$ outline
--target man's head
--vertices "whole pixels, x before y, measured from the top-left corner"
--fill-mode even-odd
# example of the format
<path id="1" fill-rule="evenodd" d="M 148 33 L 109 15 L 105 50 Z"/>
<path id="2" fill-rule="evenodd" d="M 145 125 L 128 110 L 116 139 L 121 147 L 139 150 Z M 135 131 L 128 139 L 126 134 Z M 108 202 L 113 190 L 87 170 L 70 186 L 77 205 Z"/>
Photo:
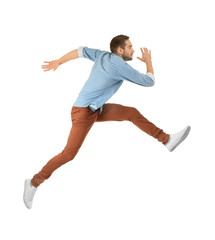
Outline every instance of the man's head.
<path id="1" fill-rule="evenodd" d="M 134 51 L 132 47 L 132 45 L 130 41 L 128 36 L 124 35 L 118 35 L 111 40 L 110 47 L 111 52 L 119 56 L 125 60 L 126 61 L 132 60 Z"/>

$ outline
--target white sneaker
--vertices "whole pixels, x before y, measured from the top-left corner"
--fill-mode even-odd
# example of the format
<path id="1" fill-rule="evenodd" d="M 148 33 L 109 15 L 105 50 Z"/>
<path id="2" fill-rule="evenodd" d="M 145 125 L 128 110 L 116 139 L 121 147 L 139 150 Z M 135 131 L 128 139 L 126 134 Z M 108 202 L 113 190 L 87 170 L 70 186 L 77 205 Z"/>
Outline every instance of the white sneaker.
<path id="1" fill-rule="evenodd" d="M 175 134 L 171 134 L 170 137 L 169 141 L 165 144 L 165 145 L 170 152 L 171 152 L 181 143 L 185 140 L 189 133 L 191 128 L 190 126 L 186 126 L 183 130 Z"/>
<path id="2" fill-rule="evenodd" d="M 34 187 L 31 183 L 31 179 L 26 179 L 25 181 L 23 199 L 25 204 L 28 209 L 31 209 L 32 207 L 33 200 L 35 193 L 37 189 L 37 188 Z"/>

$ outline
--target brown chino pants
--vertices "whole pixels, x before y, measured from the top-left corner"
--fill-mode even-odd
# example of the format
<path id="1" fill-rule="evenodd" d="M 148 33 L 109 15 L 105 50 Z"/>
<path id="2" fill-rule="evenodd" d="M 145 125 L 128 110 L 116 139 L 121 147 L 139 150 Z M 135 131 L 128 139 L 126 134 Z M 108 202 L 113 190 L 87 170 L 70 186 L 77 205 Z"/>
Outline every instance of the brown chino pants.
<path id="1" fill-rule="evenodd" d="M 95 122 L 110 121 L 122 121 L 126 120 L 131 122 L 136 125 L 140 129 L 164 144 L 168 142 L 170 135 L 165 133 L 160 129 L 143 117 L 137 109 L 132 107 L 123 106 L 119 104 L 112 104 L 108 103 L 103 105 L 103 111 L 99 116 L 99 109 L 94 112 L 88 107 L 72 107 L 71 115 L 72 119 L 72 127 L 68 138 L 67 143 L 63 151 L 51 159 L 42 169 L 39 173 L 34 175 L 33 179 L 31 181 L 33 186 L 37 187 L 52 175 L 53 172 L 58 168 L 69 161 L 74 159 L 80 148 L 86 136 L 91 128 Z"/>

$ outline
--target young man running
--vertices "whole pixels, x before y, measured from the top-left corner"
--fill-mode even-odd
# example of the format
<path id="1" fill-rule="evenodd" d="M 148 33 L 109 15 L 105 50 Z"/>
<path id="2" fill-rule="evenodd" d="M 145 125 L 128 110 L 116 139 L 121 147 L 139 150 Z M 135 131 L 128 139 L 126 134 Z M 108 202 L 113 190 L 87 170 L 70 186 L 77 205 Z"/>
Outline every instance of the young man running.
<path id="1" fill-rule="evenodd" d="M 126 62 L 132 60 L 134 51 L 128 36 L 122 35 L 118 35 L 111 40 L 110 47 L 111 52 L 103 51 L 86 47 L 81 47 L 68 53 L 59 59 L 45 63 L 42 67 L 45 71 L 56 70 L 59 66 L 68 61 L 82 57 L 87 58 L 95 62 L 89 77 L 79 95 L 72 108 L 71 114 L 72 120 L 72 127 L 65 147 L 63 151 L 54 157 L 31 179 L 25 179 L 24 202 L 27 208 L 31 209 L 34 196 L 38 186 L 51 176 L 54 171 L 61 166 L 69 161 L 73 160 L 80 148 L 87 134 L 95 122 L 110 121 L 122 121 L 126 120 L 131 122 L 143 131 L 156 139 L 163 144 L 171 152 L 189 135 L 190 127 L 188 126 L 178 133 L 169 135 L 149 121 L 135 108 L 125 106 L 118 104 L 105 103 L 120 87 L 124 80 L 147 87 L 153 86 L 155 82 L 154 74 L 151 57 L 151 52 L 147 48 L 141 49 L 142 57 L 136 57 L 141 61 L 145 63 L 147 70 L 146 74 L 140 73 Z"/>

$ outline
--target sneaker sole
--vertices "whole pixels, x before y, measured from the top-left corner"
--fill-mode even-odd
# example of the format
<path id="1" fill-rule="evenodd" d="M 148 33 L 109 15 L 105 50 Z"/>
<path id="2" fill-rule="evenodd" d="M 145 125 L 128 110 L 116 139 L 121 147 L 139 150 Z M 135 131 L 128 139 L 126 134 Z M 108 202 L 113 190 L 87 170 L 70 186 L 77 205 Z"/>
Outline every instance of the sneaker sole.
<path id="1" fill-rule="evenodd" d="M 29 209 L 31 209 L 31 207 L 29 207 L 25 201 L 25 194 L 28 182 L 27 178 L 24 183 L 24 188 L 23 199 L 25 206 Z"/>
<path id="2" fill-rule="evenodd" d="M 188 126 L 181 138 L 178 143 L 174 146 L 172 148 L 170 151 L 171 152 L 179 145 L 185 140 L 189 133 L 191 129 L 191 128 L 192 127 Z"/>

